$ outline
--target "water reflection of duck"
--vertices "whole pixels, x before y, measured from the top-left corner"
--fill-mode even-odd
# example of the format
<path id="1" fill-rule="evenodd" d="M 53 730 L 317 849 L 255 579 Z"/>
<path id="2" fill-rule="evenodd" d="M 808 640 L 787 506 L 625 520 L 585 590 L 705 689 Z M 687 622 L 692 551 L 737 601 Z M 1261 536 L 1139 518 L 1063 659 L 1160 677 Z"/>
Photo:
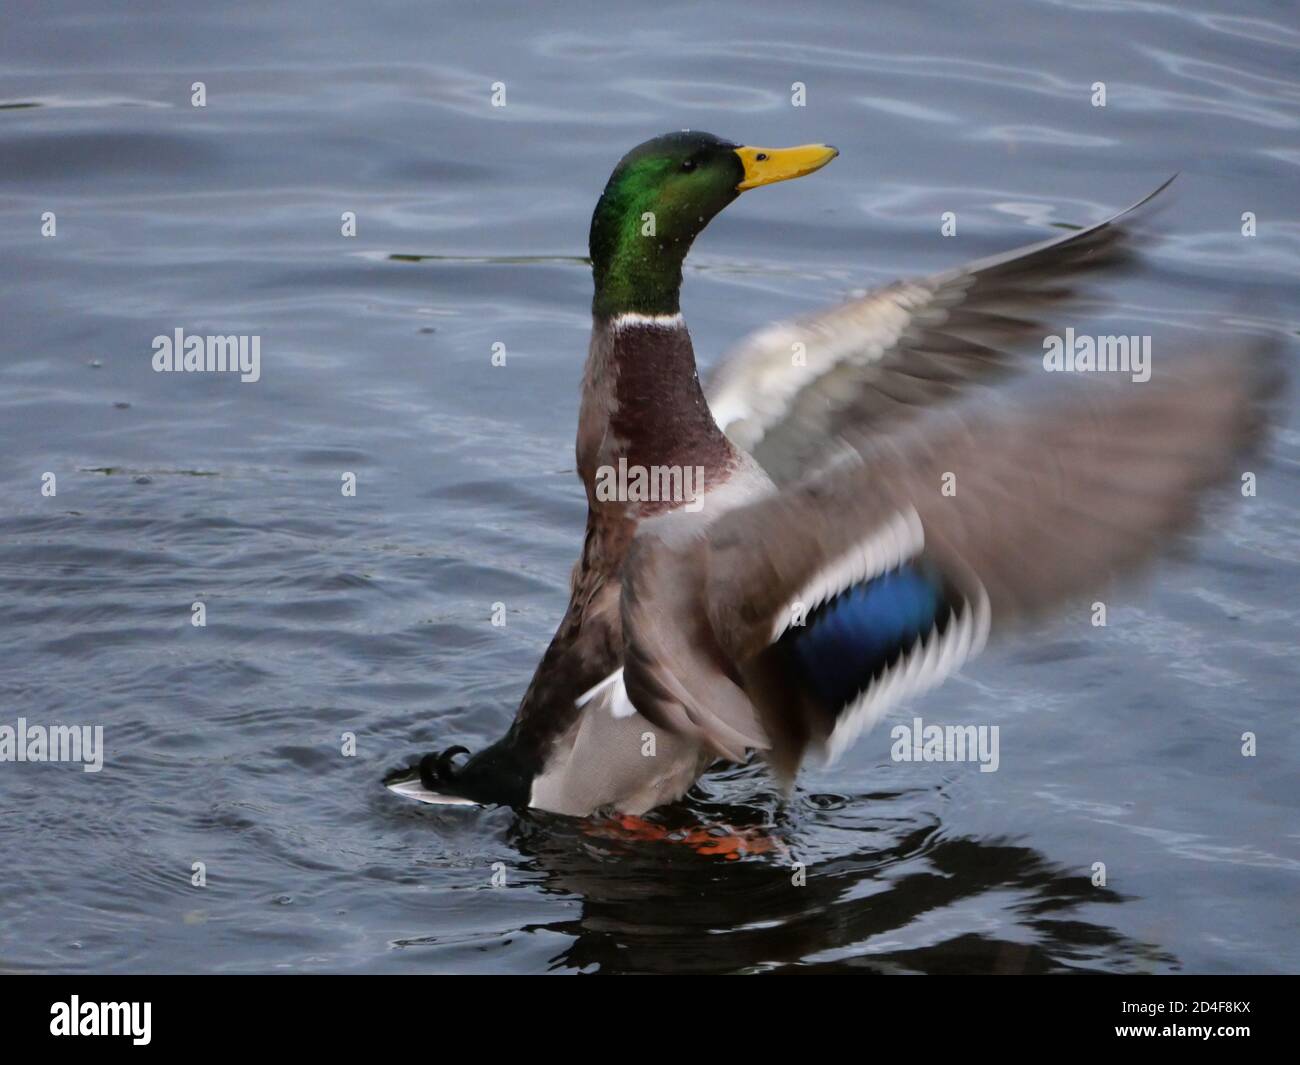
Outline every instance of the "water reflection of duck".
<path id="1" fill-rule="evenodd" d="M 1042 342 L 1042 316 L 1071 294 L 1078 274 L 1118 258 L 1125 233 L 1122 217 L 924 279 L 888 285 L 822 313 L 756 333 L 722 362 L 706 397 L 678 302 L 684 258 L 700 230 L 743 191 L 817 171 L 839 153 L 821 144 L 780 150 L 736 146 L 704 133 L 676 133 L 647 141 L 618 163 L 594 211 L 589 239 L 595 284 L 592 337 L 583 386 L 576 455 L 590 504 L 585 545 L 573 577 L 571 603 L 504 737 L 457 766 L 455 747 L 389 779 L 390 788 L 428 801 L 498 803 L 582 816 L 606 809 L 634 815 L 680 798 L 711 762 L 758 750 L 787 785 L 810 748 L 835 756 L 900 699 L 937 683 L 980 650 L 987 635 L 1127 570 L 1170 542 L 1191 517 L 1197 496 L 1258 436 L 1261 351 L 1195 359 L 1105 395 L 1078 387 L 1063 401 L 994 416 L 956 409 L 959 396 L 1016 368 L 1015 345 Z M 612 469 L 635 471 L 665 491 L 612 499 L 597 490 Z M 674 499 L 672 476 L 686 468 L 703 474 L 703 494 Z"/>
<path id="2" fill-rule="evenodd" d="M 783 811 L 772 794 L 737 804 L 725 800 L 744 783 L 734 780 L 709 796 L 695 790 L 683 804 L 650 816 L 679 832 L 704 823 L 769 830 L 786 840 L 791 853 L 733 862 L 668 843 L 593 838 L 581 822 L 531 814 L 515 821 L 510 838 L 538 888 L 577 897 L 580 908 L 537 928 L 571 940 L 549 960 L 550 968 L 607 973 L 714 973 L 762 971 L 920 973 L 1131 972 L 1178 969 L 1178 960 L 1160 946 L 1129 937 L 1105 919 L 1107 910 L 1130 900 L 1113 889 L 1094 885 L 1086 870 L 1066 869 L 1020 841 L 954 835 L 934 818 L 934 789 L 853 796 L 819 809 L 805 793 Z"/>

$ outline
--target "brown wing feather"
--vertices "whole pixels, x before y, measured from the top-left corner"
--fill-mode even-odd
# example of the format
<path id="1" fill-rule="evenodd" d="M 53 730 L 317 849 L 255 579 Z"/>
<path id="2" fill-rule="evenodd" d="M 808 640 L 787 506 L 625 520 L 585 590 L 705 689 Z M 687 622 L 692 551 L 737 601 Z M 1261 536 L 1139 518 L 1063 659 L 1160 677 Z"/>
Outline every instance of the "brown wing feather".
<path id="1" fill-rule="evenodd" d="M 850 427 L 882 435 L 900 428 L 921 412 L 961 395 L 972 383 L 995 380 L 1024 362 L 1012 349 L 1043 334 L 1042 315 L 1076 295 L 1086 273 L 1124 260 L 1135 212 L 1168 186 L 1169 180 L 1137 204 L 1094 226 L 984 259 L 927 278 L 897 282 L 817 314 L 763 330 L 740 343 L 709 376 L 709 401 L 720 425 L 738 445 L 750 451 L 778 484 L 790 483 L 822 465 L 841 450 L 840 436 Z"/>
<path id="2" fill-rule="evenodd" d="M 1204 489 L 1238 472 L 1241 455 L 1262 437 L 1266 399 L 1278 389 L 1274 345 L 1262 343 L 1249 348 L 1187 359 L 1177 368 L 1162 368 L 1147 382 L 1104 387 L 1079 383 L 1080 392 L 1056 403 L 1003 416 L 953 414 L 926 433 L 881 440 L 866 432 L 851 461 L 720 517 L 704 539 L 675 550 L 662 543 L 638 545 L 624 581 L 628 692 L 635 707 L 664 727 L 689 730 L 733 758 L 738 745 L 775 748 L 768 755 L 789 774 L 797 766 L 808 739 L 826 727 L 803 720 L 810 711 L 765 657 L 793 601 L 868 542 L 878 545 L 903 514 L 920 523 L 925 558 L 990 611 L 994 631 L 1042 612 L 1079 593 L 1092 593 L 1171 545 L 1189 525 Z M 956 495 L 940 491 L 946 473 L 955 474 Z M 748 702 L 737 699 L 738 679 Z"/>

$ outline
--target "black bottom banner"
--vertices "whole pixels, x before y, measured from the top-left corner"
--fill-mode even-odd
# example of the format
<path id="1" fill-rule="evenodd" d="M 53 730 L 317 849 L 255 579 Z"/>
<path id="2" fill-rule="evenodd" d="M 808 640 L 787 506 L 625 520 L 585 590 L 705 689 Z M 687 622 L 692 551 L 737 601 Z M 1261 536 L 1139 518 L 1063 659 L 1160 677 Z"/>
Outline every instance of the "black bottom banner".
<path id="1" fill-rule="evenodd" d="M 408 976 L 109 976 L 4 976 L 0 1005 L 6 1049 L 45 1052 L 64 1045 L 94 1052 L 109 1044 L 142 1049 L 222 1051 L 283 1046 L 294 1051 L 391 1051 L 402 1044 L 436 1051 L 457 1033 L 496 1053 L 511 1041 L 552 1044 L 558 1036 L 584 1042 L 603 1018 L 611 1018 L 642 1051 L 646 1034 L 661 1033 L 666 1045 L 672 1027 L 650 1019 L 677 1017 L 714 1038 L 735 1026 L 739 1041 L 752 1025 L 752 997 L 735 981 L 701 991 L 698 980 L 675 982 L 677 1006 L 667 1005 L 663 988 L 640 982 L 633 990 L 609 981 L 586 982 L 578 989 L 556 980 L 524 988 L 516 982 L 505 996 L 489 983 L 455 975 L 413 979 Z M 785 1024 L 797 1045 L 811 1039 L 825 1018 L 840 1013 L 836 1026 L 842 1030 L 845 995 L 861 995 L 860 1015 L 867 1032 L 883 1024 L 891 1041 L 916 1040 L 919 1048 L 987 1042 L 990 1032 L 1012 1041 L 1019 1034 L 1048 1034 L 1071 1048 L 1158 1043 L 1166 1047 L 1204 1044 L 1219 1050 L 1272 1045 L 1295 1024 L 1291 977 L 1167 977 L 934 977 L 924 980 L 849 978 L 827 1002 L 825 983 L 803 981 L 783 986 Z M 767 1005 L 762 1020 L 778 1029 L 782 1024 Z M 761 998 L 770 1003 L 774 988 L 764 983 Z"/>

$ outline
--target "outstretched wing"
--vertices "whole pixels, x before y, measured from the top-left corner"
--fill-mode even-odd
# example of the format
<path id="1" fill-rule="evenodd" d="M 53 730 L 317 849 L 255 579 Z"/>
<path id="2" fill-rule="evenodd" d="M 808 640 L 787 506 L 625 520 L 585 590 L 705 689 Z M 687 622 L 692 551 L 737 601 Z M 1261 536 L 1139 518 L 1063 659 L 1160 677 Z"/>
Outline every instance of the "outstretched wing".
<path id="1" fill-rule="evenodd" d="M 900 698 L 938 682 L 979 650 L 987 634 L 1107 582 L 1171 544 L 1191 520 L 1203 488 L 1237 470 L 1238 455 L 1261 435 L 1270 360 L 1261 346 L 1161 367 L 1149 381 L 1104 387 L 1083 383 L 1066 401 L 999 417 L 951 414 L 928 433 L 878 440 L 833 468 L 720 517 L 705 537 L 679 546 L 640 536 L 625 578 L 625 687 L 635 708 L 658 725 L 692 733 L 721 754 L 732 754 L 740 743 L 764 748 L 779 771 L 791 776 L 809 744 L 835 755 Z M 748 718 L 736 692 L 750 698 Z"/>
<path id="2" fill-rule="evenodd" d="M 740 342 L 711 373 L 706 390 L 717 423 L 737 445 L 750 452 L 778 484 L 790 483 L 835 455 L 845 426 L 880 434 L 898 429 L 918 413 L 955 397 L 974 382 L 994 379 L 1012 369 L 1020 357 L 1011 352 L 1019 342 L 1043 337 L 1042 314 L 1075 295 L 1084 273 L 1122 259 L 1133 213 L 1170 185 L 1172 177 L 1136 205 L 1097 225 L 925 278 L 897 282 L 814 315 L 769 327 Z"/>

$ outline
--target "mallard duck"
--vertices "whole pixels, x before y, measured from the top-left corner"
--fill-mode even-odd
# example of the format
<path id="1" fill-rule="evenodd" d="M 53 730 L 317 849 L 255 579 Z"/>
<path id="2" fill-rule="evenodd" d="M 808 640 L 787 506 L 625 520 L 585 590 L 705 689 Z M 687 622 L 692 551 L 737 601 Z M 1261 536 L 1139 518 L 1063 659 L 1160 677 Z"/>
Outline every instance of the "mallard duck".
<path id="1" fill-rule="evenodd" d="M 787 789 L 808 752 L 833 759 L 897 702 L 938 683 L 980 651 L 988 637 L 1134 567 L 1171 541 L 1191 519 L 1197 499 L 1259 434 L 1257 357 L 1188 358 L 1143 383 L 1102 391 L 1075 381 L 1056 402 L 972 414 L 963 394 L 1024 364 L 1015 345 L 1044 338 L 1041 314 L 1061 305 L 1081 272 L 1116 260 L 1125 242 L 1124 216 L 933 276 L 887 285 L 817 315 L 757 332 L 723 359 L 705 390 L 679 303 L 683 260 L 709 220 L 747 191 L 817 172 L 839 154 L 828 144 L 775 149 L 740 146 L 698 131 L 653 138 L 625 155 L 610 176 L 592 216 L 593 326 L 583 383 L 575 452 L 589 504 L 585 541 L 573 575 L 569 606 L 504 737 L 458 764 L 463 747 L 450 747 L 387 779 L 395 791 L 431 802 L 511 805 L 582 817 L 605 811 L 636 815 L 680 798 L 713 762 L 762 755 Z"/>

